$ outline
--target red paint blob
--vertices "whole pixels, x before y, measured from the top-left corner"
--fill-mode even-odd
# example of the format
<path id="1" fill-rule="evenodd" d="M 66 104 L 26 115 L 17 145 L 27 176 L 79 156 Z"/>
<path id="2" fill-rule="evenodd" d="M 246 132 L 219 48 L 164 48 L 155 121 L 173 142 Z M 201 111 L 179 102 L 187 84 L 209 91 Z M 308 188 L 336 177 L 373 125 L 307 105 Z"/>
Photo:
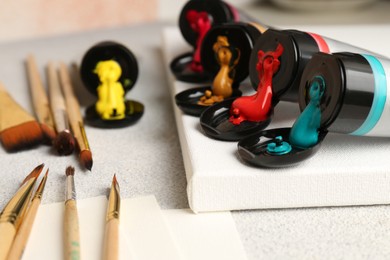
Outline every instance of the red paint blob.
<path id="1" fill-rule="evenodd" d="M 200 49 L 201 46 L 204 38 L 206 34 L 210 29 L 212 25 L 212 22 L 208 14 L 208 13 L 203 11 L 199 12 L 195 10 L 189 10 L 186 15 L 186 18 L 189 23 L 192 30 L 198 33 L 198 37 L 196 41 L 196 43 L 195 50 L 193 55 L 193 59 L 190 66 L 191 70 L 195 71 L 196 72 L 202 72 L 203 68 L 201 64 Z"/>
<path id="2" fill-rule="evenodd" d="M 273 76 L 278 70 L 280 66 L 280 62 L 278 59 L 282 54 L 284 49 L 282 45 L 279 43 L 275 51 L 269 51 L 265 53 L 261 50 L 258 53 L 258 62 L 256 68 L 257 69 L 260 81 L 256 93 L 251 96 L 245 96 L 238 98 L 233 102 L 230 110 L 231 114 L 229 121 L 234 124 L 238 125 L 245 121 L 249 121 L 258 122 L 266 120 L 268 118 L 271 108 L 273 92 L 272 89 L 272 82 Z"/>

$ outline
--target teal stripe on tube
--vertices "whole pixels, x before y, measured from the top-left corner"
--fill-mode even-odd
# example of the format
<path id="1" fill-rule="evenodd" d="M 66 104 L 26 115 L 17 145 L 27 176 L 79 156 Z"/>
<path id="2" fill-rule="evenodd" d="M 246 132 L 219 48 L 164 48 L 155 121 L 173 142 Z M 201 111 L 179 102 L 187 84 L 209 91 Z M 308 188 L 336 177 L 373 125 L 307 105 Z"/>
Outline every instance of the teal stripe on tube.
<path id="1" fill-rule="evenodd" d="M 366 119 L 362 125 L 358 129 L 354 131 L 351 135 L 356 135 L 360 136 L 365 135 L 371 131 L 375 126 L 380 119 L 385 106 L 387 95 L 387 84 L 386 75 L 383 67 L 380 61 L 375 57 L 370 55 L 362 54 L 362 55 L 369 63 L 373 71 L 375 82 L 373 103 L 370 111 Z"/>

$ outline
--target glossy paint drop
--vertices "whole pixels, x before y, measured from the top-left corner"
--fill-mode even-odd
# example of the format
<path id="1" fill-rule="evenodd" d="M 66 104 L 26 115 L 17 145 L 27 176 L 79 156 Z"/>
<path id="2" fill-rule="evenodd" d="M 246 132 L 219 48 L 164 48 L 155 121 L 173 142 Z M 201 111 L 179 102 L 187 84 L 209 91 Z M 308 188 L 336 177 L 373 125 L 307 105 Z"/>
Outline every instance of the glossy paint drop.
<path id="1" fill-rule="evenodd" d="M 271 107 L 273 94 L 272 87 L 272 82 L 273 76 L 278 70 L 280 66 L 280 62 L 278 59 L 282 54 L 284 49 L 282 45 L 279 43 L 275 51 L 270 51 L 265 53 L 261 49 L 258 53 L 258 61 L 256 69 L 257 69 L 260 81 L 258 85 L 257 91 L 254 95 L 237 98 L 233 103 L 231 109 L 231 116 L 229 120 L 232 124 L 238 125 L 245 121 L 249 121 L 258 122 L 266 120 L 269 116 L 272 106 Z"/>
<path id="2" fill-rule="evenodd" d="M 240 59 L 240 51 L 236 48 L 230 46 L 227 36 L 218 36 L 216 41 L 213 46 L 214 53 L 217 61 L 220 66 L 219 70 L 213 81 L 212 87 L 212 91 L 207 90 L 204 96 L 201 97 L 197 105 L 209 106 L 215 103 L 220 102 L 227 98 L 231 97 L 233 93 L 233 83 L 234 79 L 232 73 L 234 76 L 234 68 L 238 63 Z"/>
<path id="3" fill-rule="evenodd" d="M 187 20 L 191 26 L 192 30 L 198 33 L 198 37 L 196 41 L 195 51 L 194 51 L 192 63 L 191 62 L 190 68 L 194 71 L 199 72 L 203 72 L 203 68 L 201 64 L 200 50 L 202 43 L 203 40 L 206 34 L 210 29 L 212 25 L 212 22 L 207 12 L 201 11 L 203 12 L 199 12 L 194 10 L 189 10 L 186 15 Z"/>
<path id="4" fill-rule="evenodd" d="M 320 106 L 321 98 L 324 92 L 325 88 L 325 82 L 324 78 L 320 76 L 316 76 L 310 84 L 309 91 L 310 102 L 309 103 L 297 119 L 294 124 L 292 128 L 290 133 L 289 140 L 290 144 L 294 147 L 305 149 L 312 147 L 318 143 L 319 130 L 321 121 L 321 111 Z"/>

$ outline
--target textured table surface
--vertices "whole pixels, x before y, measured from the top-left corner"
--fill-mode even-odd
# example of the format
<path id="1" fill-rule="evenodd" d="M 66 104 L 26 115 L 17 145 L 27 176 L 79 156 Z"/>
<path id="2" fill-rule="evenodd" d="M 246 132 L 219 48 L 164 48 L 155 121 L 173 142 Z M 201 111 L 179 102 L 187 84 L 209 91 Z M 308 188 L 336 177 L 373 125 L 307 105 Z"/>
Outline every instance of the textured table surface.
<path id="1" fill-rule="evenodd" d="M 23 178 L 38 164 L 43 163 L 51 169 L 44 196 L 43 203 L 58 202 L 64 200 L 64 171 L 67 165 L 74 165 L 76 169 L 76 185 L 78 198 L 86 198 L 106 194 L 111 182 L 112 176 L 116 172 L 121 188 L 122 196 L 126 198 L 149 194 L 154 194 L 162 208 L 188 208 L 185 176 L 181 152 L 161 56 L 161 31 L 164 25 L 150 24 L 134 27 L 122 28 L 33 40 L 26 42 L 13 42 L 0 45 L 0 56 L 3 62 L 0 68 L 0 79 L 8 89 L 11 95 L 27 110 L 32 112 L 24 66 L 24 60 L 28 53 L 34 53 L 43 76 L 45 66 L 49 60 L 80 63 L 81 57 L 90 46 L 104 40 L 113 40 L 125 44 L 136 54 L 140 67 L 140 75 L 135 87 L 127 94 L 126 98 L 141 101 L 146 107 L 145 114 L 137 124 L 127 128 L 112 130 L 105 130 L 87 127 L 86 130 L 94 157 L 94 165 L 91 173 L 81 169 L 76 156 L 58 157 L 49 147 L 41 146 L 34 149 L 12 154 L 0 149 L 0 164 L 2 175 L 0 179 L 0 208 L 2 208 L 15 191 Z M 385 206 L 363 207 L 291 209 L 285 210 L 261 210 L 233 212 L 233 216 L 249 259 L 346 259 L 388 259 L 390 255 L 390 207 Z M 84 108 L 95 101 L 95 97 L 89 94 L 83 89 L 78 89 L 77 93 Z"/>

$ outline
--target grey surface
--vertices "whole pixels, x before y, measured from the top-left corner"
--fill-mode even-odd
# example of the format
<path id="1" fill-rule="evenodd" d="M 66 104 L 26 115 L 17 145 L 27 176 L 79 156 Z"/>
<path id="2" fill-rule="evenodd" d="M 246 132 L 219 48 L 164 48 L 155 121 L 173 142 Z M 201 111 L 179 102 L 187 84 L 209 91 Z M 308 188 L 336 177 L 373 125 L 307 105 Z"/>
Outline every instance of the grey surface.
<path id="1" fill-rule="evenodd" d="M 126 97 L 143 102 L 146 107 L 145 115 L 136 125 L 126 128 L 114 130 L 105 130 L 87 127 L 87 132 L 94 157 L 94 165 L 91 173 L 82 170 L 79 166 L 76 156 L 58 157 L 49 147 L 43 146 L 23 152 L 8 154 L 1 147 L 0 152 L 1 177 L 0 182 L 0 208 L 2 208 L 15 191 L 25 175 L 37 165 L 43 162 L 51 169 L 43 201 L 45 203 L 62 201 L 64 197 L 64 169 L 70 164 L 76 167 L 76 185 L 78 198 L 85 198 L 107 194 L 113 174 L 117 174 L 121 189 L 122 196 L 126 198 L 149 194 L 154 194 L 162 208 L 188 208 L 185 189 L 186 183 L 179 142 L 177 135 L 167 83 L 162 65 L 160 46 L 160 31 L 163 25 L 143 25 L 143 26 L 110 30 L 35 40 L 27 42 L 17 42 L 0 45 L 0 56 L 3 62 L 0 68 L 0 79 L 19 103 L 23 105 L 28 111 L 32 111 L 24 69 L 23 60 L 30 51 L 36 55 L 42 74 L 44 65 L 50 60 L 62 60 L 69 63 L 74 61 L 79 63 L 84 52 L 92 45 L 103 40 L 115 40 L 128 46 L 137 56 L 140 66 L 140 77 L 133 90 Z M 320 208 L 277 210 L 264 210 L 233 212 L 233 216 L 249 259 L 390 259 L 390 207 L 384 206 L 370 207 Z M 79 89 L 78 93 L 84 107 L 94 102 L 95 98 L 83 89 Z"/>
<path id="2" fill-rule="evenodd" d="M 5 85 L 13 97 L 27 110 L 33 113 L 24 67 L 24 59 L 28 53 L 34 53 L 43 77 L 44 68 L 49 60 L 58 61 L 62 60 L 69 64 L 73 62 L 80 64 L 83 54 L 93 45 L 104 40 L 111 40 L 119 42 L 127 46 L 134 52 L 138 59 L 140 72 L 138 80 L 132 90 L 126 94 L 126 98 L 142 102 L 146 107 L 144 115 L 138 123 L 127 128 L 108 130 L 86 127 L 94 161 L 92 172 L 84 171 L 79 165 L 76 155 L 59 157 L 48 146 L 40 146 L 35 149 L 11 154 L 7 154 L 1 147 L 0 152 L 0 162 L 2 174 L 0 181 L 0 209 L 4 206 L 6 202 L 14 192 L 25 175 L 37 165 L 43 162 L 51 169 L 43 201 L 45 203 L 62 201 L 64 197 L 64 172 L 67 165 L 74 165 L 76 169 L 77 198 L 84 198 L 107 194 L 107 190 L 110 186 L 113 174 L 116 173 L 121 189 L 121 194 L 125 198 L 148 194 L 154 194 L 163 208 L 183 208 L 188 207 L 185 191 L 186 183 L 181 153 L 165 76 L 162 66 L 161 52 L 159 48 L 160 36 L 160 25 L 138 27 L 118 29 L 41 39 L 25 42 L 17 42 L 0 45 L 0 57 L 3 62 L 0 69 L 0 79 Z M 83 107 L 93 104 L 96 98 L 84 89 L 77 90 Z"/>

